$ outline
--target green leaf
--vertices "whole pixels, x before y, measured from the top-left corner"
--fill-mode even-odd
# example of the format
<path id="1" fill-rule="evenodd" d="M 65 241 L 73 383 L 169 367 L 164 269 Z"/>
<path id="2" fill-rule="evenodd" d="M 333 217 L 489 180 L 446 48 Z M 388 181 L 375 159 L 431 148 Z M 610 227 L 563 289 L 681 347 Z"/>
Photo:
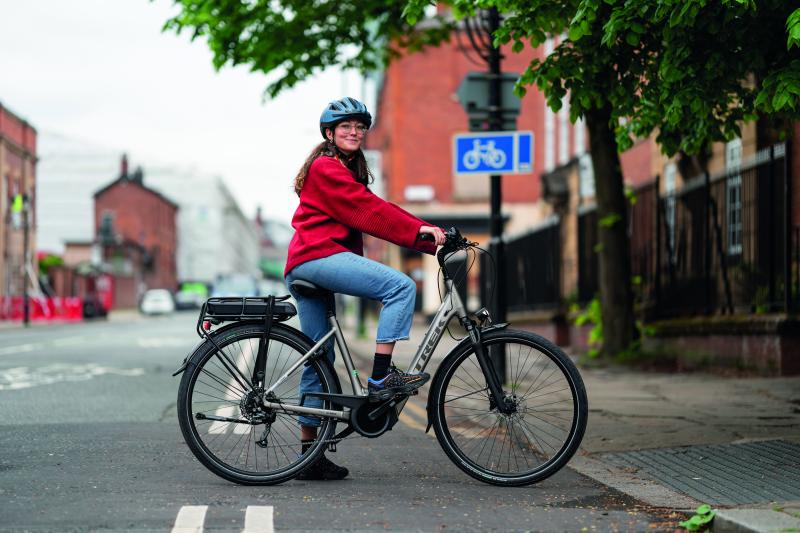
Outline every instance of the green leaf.
<path id="1" fill-rule="evenodd" d="M 582 28 L 578 25 L 574 25 L 569 28 L 568 36 L 569 40 L 574 42 L 579 40 L 583 35 Z"/>
<path id="2" fill-rule="evenodd" d="M 629 32 L 626 36 L 626 41 L 629 45 L 633 46 L 637 46 L 639 44 L 640 40 L 639 36 L 635 33 L 633 32 Z"/>
<path id="3" fill-rule="evenodd" d="M 599 219 L 598 222 L 601 226 L 609 228 L 614 226 L 617 223 L 622 220 L 622 216 L 617 213 L 611 213 Z"/>
<path id="4" fill-rule="evenodd" d="M 524 48 L 524 43 L 521 41 L 515 41 L 512 47 L 512 51 L 515 53 L 521 53 Z"/>

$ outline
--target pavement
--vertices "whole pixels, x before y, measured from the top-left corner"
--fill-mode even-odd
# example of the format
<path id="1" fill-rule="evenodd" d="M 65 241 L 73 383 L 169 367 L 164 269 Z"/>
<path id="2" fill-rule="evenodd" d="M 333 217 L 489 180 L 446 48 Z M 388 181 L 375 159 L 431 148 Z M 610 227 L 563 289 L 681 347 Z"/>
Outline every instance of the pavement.
<path id="1" fill-rule="evenodd" d="M 588 426 L 581 448 L 568 465 L 577 472 L 629 495 L 650 506 L 681 511 L 690 517 L 699 505 L 709 503 L 717 512 L 712 531 L 737 532 L 800 531 L 800 377 L 760 378 L 722 376 L 704 373 L 670 373 L 637 370 L 629 367 L 579 364 L 590 403 Z M 426 324 L 415 318 L 410 341 L 397 343 L 393 360 L 400 369 L 407 367 L 424 335 Z M 356 338 L 353 321 L 345 319 L 343 326 L 350 351 L 366 366 L 373 359 L 374 343 L 370 338 Z M 456 340 L 445 335 L 426 370 L 432 374 Z M 367 325 L 367 332 L 374 332 L 375 322 Z"/>

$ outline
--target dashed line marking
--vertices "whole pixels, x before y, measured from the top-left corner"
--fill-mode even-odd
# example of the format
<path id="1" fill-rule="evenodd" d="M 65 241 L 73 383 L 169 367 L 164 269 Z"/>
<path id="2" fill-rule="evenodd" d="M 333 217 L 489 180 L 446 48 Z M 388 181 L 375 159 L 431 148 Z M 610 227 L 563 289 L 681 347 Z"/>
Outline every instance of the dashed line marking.
<path id="1" fill-rule="evenodd" d="M 273 510 L 273 506 L 248 506 L 246 510 L 243 533 L 274 533 Z"/>
<path id="2" fill-rule="evenodd" d="M 179 511 L 172 529 L 172 533 L 202 533 L 204 521 L 208 506 L 203 505 L 201 506 L 183 506 Z"/>

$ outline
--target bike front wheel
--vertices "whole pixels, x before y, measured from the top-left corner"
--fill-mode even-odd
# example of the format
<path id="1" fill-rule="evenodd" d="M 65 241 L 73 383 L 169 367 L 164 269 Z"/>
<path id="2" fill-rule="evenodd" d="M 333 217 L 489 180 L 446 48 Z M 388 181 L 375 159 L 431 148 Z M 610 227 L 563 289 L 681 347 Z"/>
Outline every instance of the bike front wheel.
<path id="1" fill-rule="evenodd" d="M 281 378 L 286 378 L 267 398 L 270 402 L 298 406 L 300 399 L 299 388 L 301 379 L 316 375 L 322 386 L 322 392 L 338 392 L 338 382 L 327 364 L 319 359 L 313 359 L 287 376 L 285 372 L 311 348 L 306 339 L 290 328 L 276 325 L 272 328 L 266 354 L 262 387 L 256 385 L 256 359 L 264 334 L 263 325 L 243 324 L 221 332 L 213 337 L 216 345 L 206 340 L 193 354 L 182 377 L 178 397 L 178 419 L 186 443 L 201 463 L 214 473 L 233 482 L 249 485 L 268 485 L 290 480 L 315 461 L 318 455 L 324 452 L 325 441 L 333 435 L 336 422 L 332 419 L 321 419 L 317 439 L 303 452 L 300 441 L 300 425 L 297 415 L 263 409 L 264 391 Z M 326 400 L 321 407 L 332 408 Z"/>
<path id="2" fill-rule="evenodd" d="M 520 486 L 538 482 L 552 475 L 565 465 L 578 449 L 586 428 L 588 405 L 584 384 L 575 366 L 562 350 L 538 335 L 514 330 L 487 332 L 481 341 L 485 354 L 496 354 L 505 360 L 504 401 L 514 406 L 510 414 L 502 414 L 493 400 L 473 347 L 468 344 L 446 358 L 431 388 L 432 424 L 440 445 L 455 464 L 469 475 L 486 483 L 505 486 Z"/>

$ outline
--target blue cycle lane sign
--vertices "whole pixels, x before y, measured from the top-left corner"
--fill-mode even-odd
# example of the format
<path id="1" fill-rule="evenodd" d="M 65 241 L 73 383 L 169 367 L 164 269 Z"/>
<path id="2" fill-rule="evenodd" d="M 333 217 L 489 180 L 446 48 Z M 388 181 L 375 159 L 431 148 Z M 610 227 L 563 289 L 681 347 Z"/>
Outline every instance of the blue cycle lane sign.
<path id="1" fill-rule="evenodd" d="M 507 131 L 505 132 L 487 132 L 456 134 L 453 139 L 453 167 L 455 175 L 472 174 L 524 174 L 533 172 L 533 131 Z"/>

